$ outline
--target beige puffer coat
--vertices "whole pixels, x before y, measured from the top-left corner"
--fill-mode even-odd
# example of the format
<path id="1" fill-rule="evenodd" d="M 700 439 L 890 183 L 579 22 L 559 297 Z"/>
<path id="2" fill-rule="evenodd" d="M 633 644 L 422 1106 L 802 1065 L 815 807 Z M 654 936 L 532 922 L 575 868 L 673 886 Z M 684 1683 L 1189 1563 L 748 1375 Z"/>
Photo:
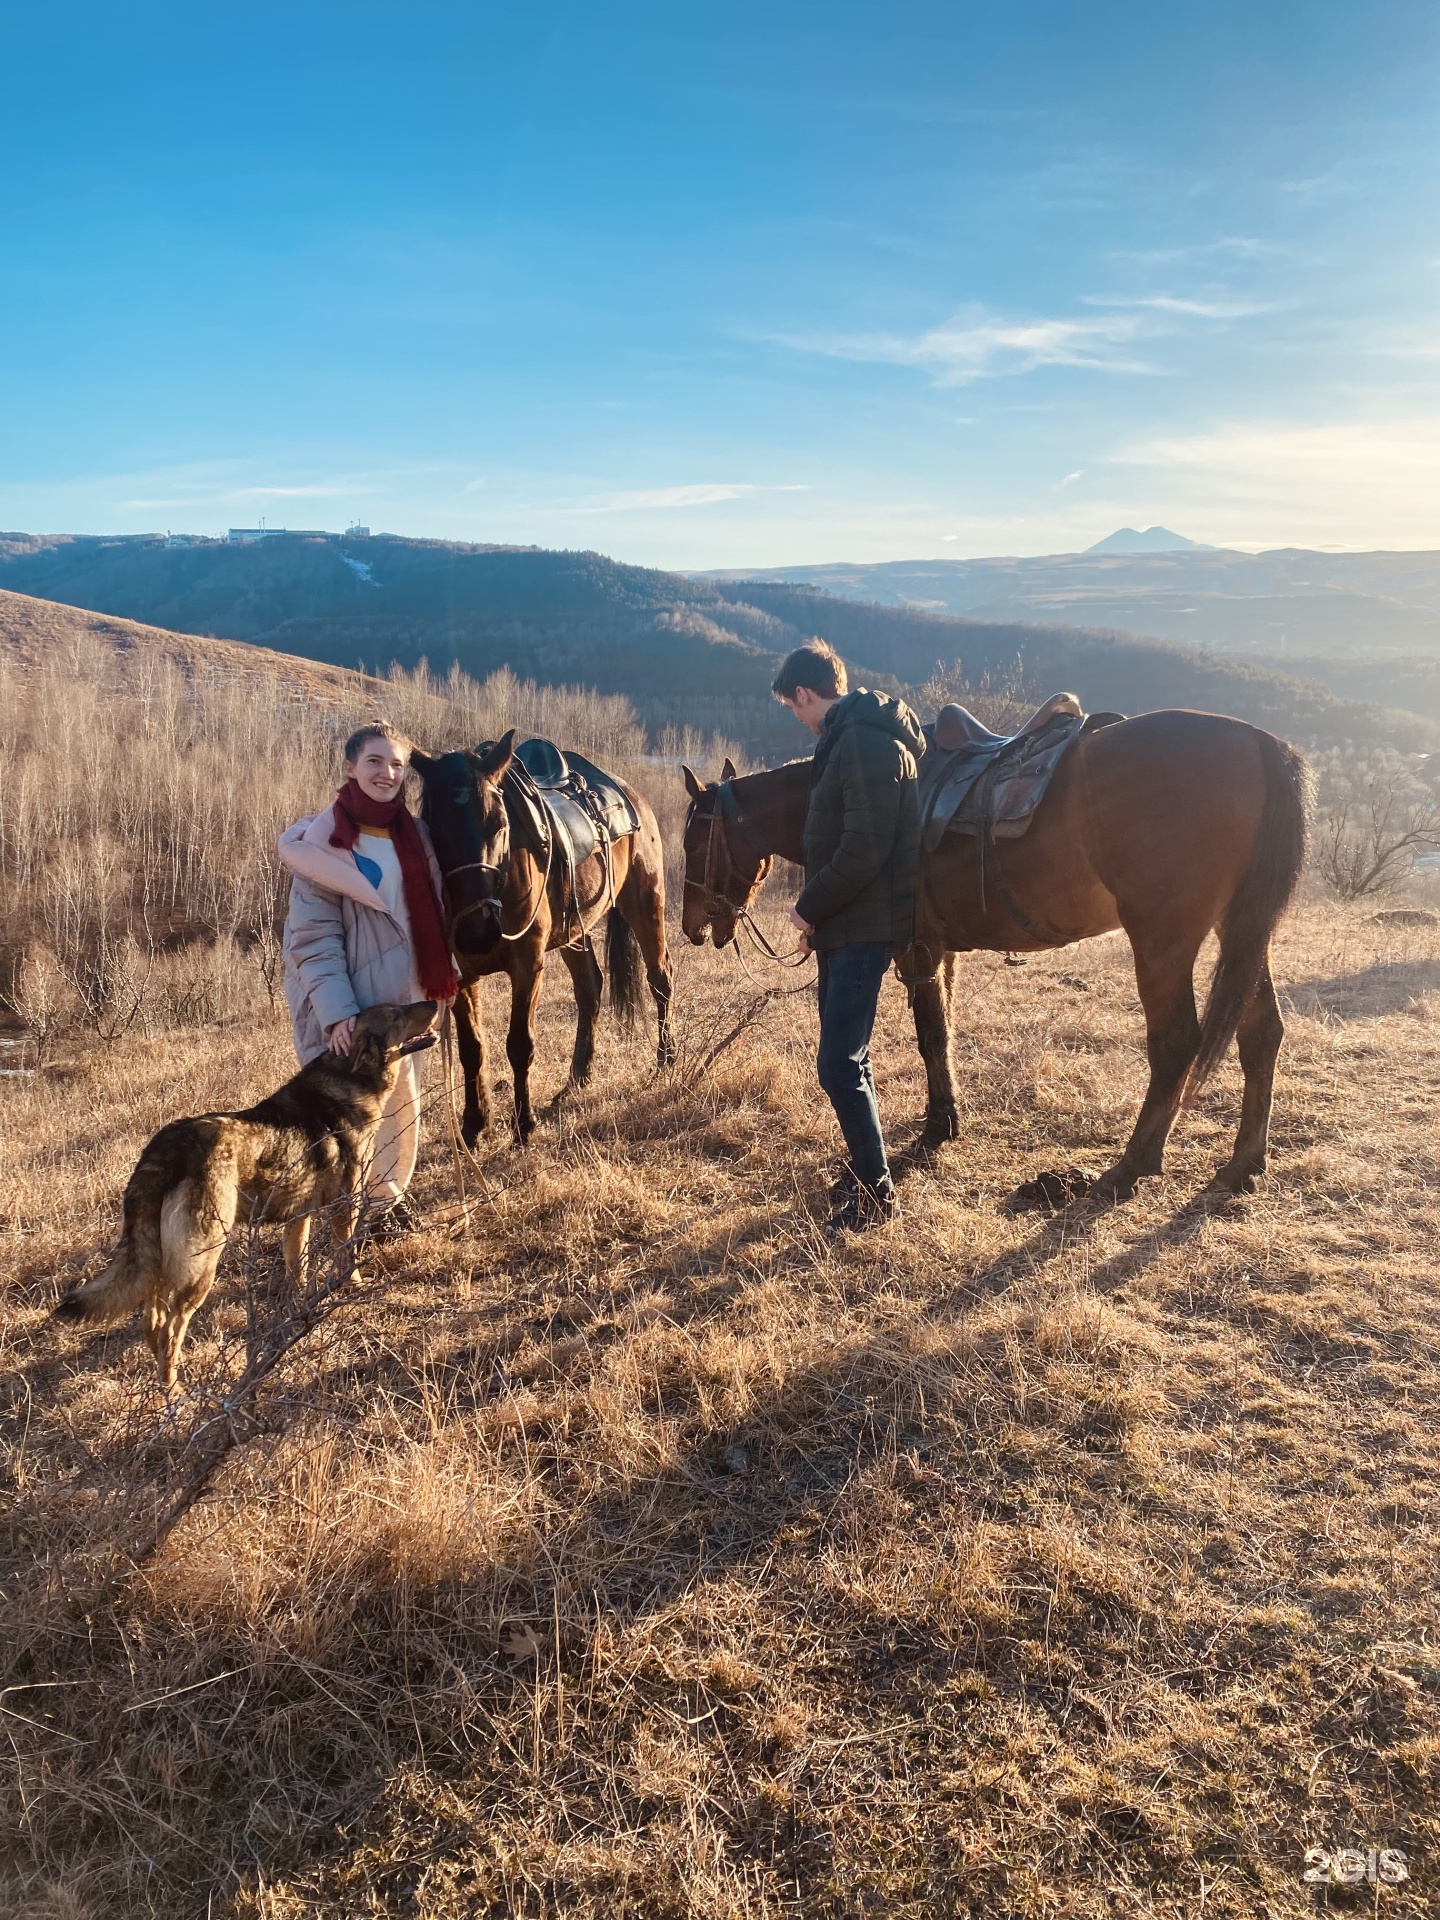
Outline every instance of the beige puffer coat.
<path id="1" fill-rule="evenodd" d="M 407 928 L 388 911 L 378 891 L 360 871 L 349 851 L 328 844 L 335 825 L 332 807 L 287 829 L 278 842 L 279 856 L 293 876 L 283 939 L 284 983 L 297 1053 L 303 1064 L 323 1053 L 329 1028 L 374 1004 L 411 1004 L 422 997 Z M 440 874 L 425 825 L 417 821 L 439 899 Z"/>

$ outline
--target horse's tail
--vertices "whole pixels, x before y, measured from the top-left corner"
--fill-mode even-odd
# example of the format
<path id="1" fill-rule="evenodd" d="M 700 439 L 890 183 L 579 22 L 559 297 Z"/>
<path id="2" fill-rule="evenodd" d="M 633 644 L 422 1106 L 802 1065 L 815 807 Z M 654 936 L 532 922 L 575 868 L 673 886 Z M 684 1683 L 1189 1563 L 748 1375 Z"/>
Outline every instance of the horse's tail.
<path id="1" fill-rule="evenodd" d="M 1304 865 L 1313 782 L 1310 768 L 1299 751 L 1257 727 L 1254 731 L 1264 767 L 1265 798 L 1250 864 L 1227 909 L 1220 934 L 1220 953 L 1201 1026 L 1201 1042 L 1187 1090 L 1192 1097 L 1215 1070 L 1236 1032 L 1247 1003 L 1264 966 L 1274 928 L 1292 896 Z"/>
<path id="2" fill-rule="evenodd" d="M 607 919 L 606 966 L 612 1011 L 626 1029 L 632 1029 L 643 1007 L 643 965 L 641 952 L 635 933 L 618 908 L 612 906 Z"/>

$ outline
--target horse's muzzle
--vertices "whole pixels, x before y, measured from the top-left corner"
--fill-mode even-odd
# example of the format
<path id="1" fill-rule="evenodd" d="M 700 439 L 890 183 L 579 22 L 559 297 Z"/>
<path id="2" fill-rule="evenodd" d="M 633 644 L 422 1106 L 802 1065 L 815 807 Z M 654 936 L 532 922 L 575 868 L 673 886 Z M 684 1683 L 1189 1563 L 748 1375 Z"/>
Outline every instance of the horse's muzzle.
<path id="1" fill-rule="evenodd" d="M 469 911 L 456 929 L 453 941 L 456 951 L 460 956 L 487 957 L 500 942 L 502 909 L 500 900 L 486 899 Z"/>

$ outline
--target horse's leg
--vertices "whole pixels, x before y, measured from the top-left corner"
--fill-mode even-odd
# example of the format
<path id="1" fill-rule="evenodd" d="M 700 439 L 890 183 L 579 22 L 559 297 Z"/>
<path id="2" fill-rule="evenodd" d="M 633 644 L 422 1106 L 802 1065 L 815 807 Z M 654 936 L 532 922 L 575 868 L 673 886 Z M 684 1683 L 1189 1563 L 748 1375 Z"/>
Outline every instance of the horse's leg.
<path id="1" fill-rule="evenodd" d="M 485 1058 L 484 1035 L 480 1015 L 478 982 L 472 982 L 461 987 L 454 1003 L 456 1037 L 465 1097 L 462 1124 L 462 1137 L 467 1147 L 473 1150 L 481 1135 L 490 1125 L 491 1111 Z"/>
<path id="2" fill-rule="evenodd" d="M 1244 1011 L 1237 1032 L 1238 1049 L 1244 1076 L 1244 1091 L 1240 1126 L 1230 1160 L 1216 1171 L 1213 1185 L 1234 1192 L 1250 1192 L 1267 1167 L 1268 1135 L 1276 1064 L 1285 1029 L 1274 987 L 1267 953 L 1263 969 Z"/>
<path id="3" fill-rule="evenodd" d="M 1161 1173 L 1164 1149 L 1180 1105 L 1188 1073 L 1200 1048 L 1200 1027 L 1194 999 L 1193 970 L 1202 937 L 1173 939 L 1159 953 L 1153 953 L 1132 933 L 1138 989 L 1146 1019 L 1150 1078 L 1144 1102 L 1121 1160 L 1098 1179 L 1091 1191 L 1099 1198 L 1129 1199 L 1139 1179 Z"/>
<path id="4" fill-rule="evenodd" d="M 522 1143 L 528 1139 L 536 1125 L 529 1092 L 529 1075 L 535 1049 L 534 1020 L 540 989 L 544 955 L 537 939 L 517 950 L 511 965 L 511 1014 L 505 1048 L 512 1069 L 516 1129 Z"/>
<path id="5" fill-rule="evenodd" d="M 647 980 L 656 1009 L 658 1036 L 657 1064 L 661 1069 L 674 1063 L 676 1052 L 669 1021 L 673 982 L 665 935 L 663 888 L 652 874 L 646 873 L 632 853 L 630 867 L 617 899 L 619 910 L 637 937 L 645 964 Z"/>
<path id="6" fill-rule="evenodd" d="M 958 1137 L 959 1130 L 950 1021 L 956 955 L 947 951 L 935 966 L 935 979 L 920 981 L 912 988 L 912 1005 L 917 1041 L 927 1075 L 927 1108 L 922 1143 L 929 1148 Z"/>
<path id="7" fill-rule="evenodd" d="M 572 1086 L 583 1086 L 589 1079 L 594 1056 L 595 1039 L 603 992 L 604 976 L 590 939 L 586 938 L 581 945 L 567 945 L 560 951 L 573 983 L 577 1009 L 577 1021 L 570 1076 Z"/>

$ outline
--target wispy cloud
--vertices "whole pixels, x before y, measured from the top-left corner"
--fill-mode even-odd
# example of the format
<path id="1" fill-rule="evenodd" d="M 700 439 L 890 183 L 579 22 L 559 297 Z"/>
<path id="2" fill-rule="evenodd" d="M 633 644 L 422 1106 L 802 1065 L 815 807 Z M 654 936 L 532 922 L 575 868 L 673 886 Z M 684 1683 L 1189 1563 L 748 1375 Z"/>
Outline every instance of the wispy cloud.
<path id="1" fill-rule="evenodd" d="M 1155 312 L 1183 317 L 1223 320 L 1251 317 L 1275 311 L 1274 304 L 1233 298 L 1200 298 L 1159 294 L 1141 297 L 1085 296 L 1083 304 L 1101 307 Z"/>
<path id="2" fill-rule="evenodd" d="M 1272 242 L 1244 236 L 1223 236 L 1212 241 L 1172 247 L 1143 249 L 1114 248 L 1108 257 L 1117 260 L 1128 260 L 1157 266 L 1192 261 L 1229 257 L 1244 259 L 1255 259 L 1280 253 L 1285 250 Z"/>
<path id="3" fill-rule="evenodd" d="M 596 514 L 617 513 L 656 509 L 685 509 L 705 507 L 761 493 L 806 491 L 802 485 L 768 486 L 755 483 L 710 483 L 616 493 L 576 506 L 573 511 Z"/>
<path id="4" fill-rule="evenodd" d="M 1076 470 L 1064 476 L 1060 483 L 1062 487 L 1069 486 L 1083 477 L 1084 469 Z"/>
<path id="5" fill-rule="evenodd" d="M 333 497 L 340 489 L 340 483 L 333 484 L 296 486 L 248 486 L 234 489 L 234 497 L 283 498 Z"/>
<path id="6" fill-rule="evenodd" d="M 912 336 L 891 333 L 817 334 L 784 337 L 783 343 L 804 351 L 846 360 L 913 367 L 931 372 L 939 386 L 963 385 L 979 379 L 1022 374 L 1047 366 L 1064 366 L 1123 372 L 1152 373 L 1158 370 L 1124 351 L 1147 330 L 1142 315 L 1122 312 L 1096 317 L 1008 320 L 974 310 L 934 329 Z"/>
<path id="7" fill-rule="evenodd" d="M 892 333 L 821 333 L 781 336 L 782 343 L 800 350 L 846 360 L 913 367 L 930 372 L 938 386 L 965 385 L 978 380 L 1021 375 L 1046 367 L 1070 367 L 1111 373 L 1156 374 L 1163 370 L 1136 350 L 1139 343 L 1173 333 L 1179 324 L 1190 320 L 1219 321 L 1246 318 L 1274 310 L 1265 303 L 1231 296 L 1186 296 L 1163 292 L 1144 296 L 1086 296 L 1080 304 L 1099 311 L 1071 317 L 1007 318 L 974 307 L 939 326 L 915 335 Z"/>

